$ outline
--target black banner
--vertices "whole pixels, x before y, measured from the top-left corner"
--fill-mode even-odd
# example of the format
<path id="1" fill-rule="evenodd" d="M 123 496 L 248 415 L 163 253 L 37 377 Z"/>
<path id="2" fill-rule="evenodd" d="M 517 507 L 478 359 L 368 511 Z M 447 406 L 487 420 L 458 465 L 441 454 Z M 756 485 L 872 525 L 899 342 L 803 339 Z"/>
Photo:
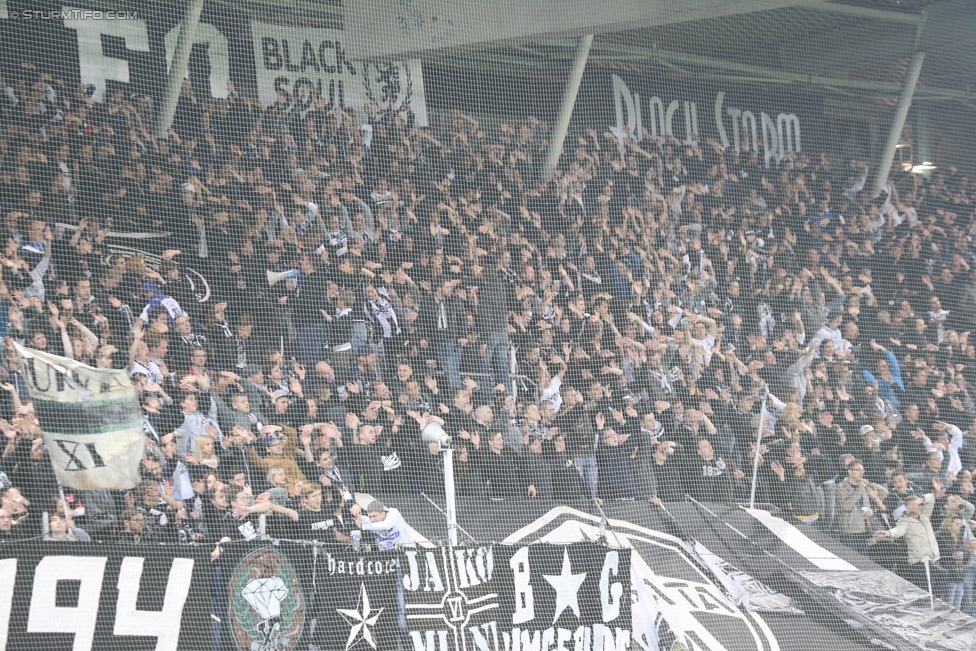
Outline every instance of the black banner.
<path id="1" fill-rule="evenodd" d="M 316 607 L 317 625 L 314 643 L 324 649 L 396 649 L 399 635 L 398 624 L 397 584 L 402 581 L 401 569 L 402 556 L 396 553 L 386 552 L 363 554 L 348 551 L 320 553 L 317 572 Z"/>
<path id="2" fill-rule="evenodd" d="M 604 649 L 604 641 L 613 648 L 628 648 L 631 636 L 629 550 L 608 548 L 597 544 L 582 543 L 573 545 L 489 546 L 467 548 L 406 551 L 403 571 L 406 617 L 412 648 L 430 651 L 460 651 L 464 649 L 560 648 Z"/>
<path id="3" fill-rule="evenodd" d="M 277 545 L 257 548 L 246 546 L 225 547 L 220 560 L 223 581 L 220 607 L 226 635 L 229 639 L 221 646 L 225 649 L 297 649 L 309 619 L 310 596 L 305 578 L 311 579 L 315 571 L 308 572 L 303 546 L 283 543 Z"/>
<path id="4" fill-rule="evenodd" d="M 272 546 L 236 548 L 226 546 L 220 561 L 224 589 L 221 595 L 225 637 L 220 648 L 241 651 L 307 649 L 310 644 L 326 649 L 392 649 L 398 644 L 396 585 L 400 555 L 393 553 L 361 553 L 338 546 L 326 546 L 278 541 Z"/>
<path id="5" fill-rule="evenodd" d="M 592 545 L 457 548 L 393 552 L 358 552 L 346 548 L 279 541 L 262 547 L 225 545 L 219 563 L 211 563 L 208 546 L 143 546 L 37 543 L 0 545 L 0 628 L 0 648 L 43 648 L 47 650 L 172 650 L 213 648 L 238 650 L 307 648 L 309 644 L 330 649 L 392 649 L 399 644 L 397 584 L 405 586 L 407 620 L 413 649 L 505 648 L 513 636 L 529 641 L 586 640 L 585 648 L 602 648 L 602 638 L 630 638 L 629 552 Z"/>
<path id="6" fill-rule="evenodd" d="M 626 131 L 640 143 L 648 137 L 663 139 L 672 136 L 681 142 L 714 140 L 724 147 L 740 151 L 743 146 L 758 154 L 760 161 L 771 164 L 790 151 L 817 153 L 824 150 L 827 129 L 822 92 L 798 85 L 711 81 L 662 69 L 642 74 L 596 68 L 588 71 L 583 80 L 573 117 L 575 128 L 600 124 Z"/>
<path id="7" fill-rule="evenodd" d="M 206 648 L 211 628 L 212 566 L 209 559 L 209 549 L 192 546 L 154 546 L 92 545 L 81 543 L 34 543 L 0 544 L 0 649 L 43 649 L 47 651 L 143 651 Z"/>
<path id="8" fill-rule="evenodd" d="M 137 92 L 158 99 L 165 86 L 159 82 L 167 77 L 167 54 L 172 55 L 183 12 L 169 10 L 146 0 L 130 0 L 120 11 L 112 20 L 98 20 L 73 12 L 62 13 L 63 4 L 49 0 L 7 0 L 6 7 L 11 16 L 4 24 L 5 46 L 0 53 L 0 58 L 13 77 L 19 73 L 21 62 L 32 62 L 41 71 L 63 79 L 69 89 L 82 81 L 81 68 L 88 69 L 88 81 L 96 86 L 95 101 L 106 101 L 113 89 L 123 89 L 126 98 Z M 253 92 L 255 75 L 249 20 L 244 12 L 228 11 L 213 3 L 206 3 L 200 18 L 200 23 L 188 66 L 189 80 L 197 97 L 226 96 L 226 80 L 232 78 L 241 92 Z M 95 2 L 71 3 L 71 9 L 104 11 L 110 8 Z"/>

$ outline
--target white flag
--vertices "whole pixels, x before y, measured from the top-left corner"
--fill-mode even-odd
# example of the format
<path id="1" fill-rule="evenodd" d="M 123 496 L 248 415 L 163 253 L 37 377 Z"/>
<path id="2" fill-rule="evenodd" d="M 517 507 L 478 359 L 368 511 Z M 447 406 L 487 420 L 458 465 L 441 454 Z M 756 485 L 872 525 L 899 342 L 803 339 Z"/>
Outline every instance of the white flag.
<path id="1" fill-rule="evenodd" d="M 714 575 L 719 581 L 732 601 L 738 606 L 744 606 L 749 610 L 753 610 L 750 606 L 748 598 L 749 596 L 745 588 L 737 583 L 725 570 L 725 561 L 711 552 L 703 545 L 699 542 L 695 541 L 694 546 L 695 552 L 703 562 L 707 565 Z"/>
<path id="2" fill-rule="evenodd" d="M 102 489 L 131 489 L 140 481 L 139 466 L 145 447 L 142 415 L 136 392 L 124 371 L 93 368 L 70 359 L 23 347 L 15 343 L 15 348 L 56 476 L 63 486 L 81 490 Z"/>
<path id="3" fill-rule="evenodd" d="M 632 580 L 637 589 L 637 612 L 632 615 L 633 619 L 640 621 L 640 627 L 637 626 L 635 620 L 634 631 L 635 638 L 642 635 L 649 651 L 660 651 L 661 647 L 657 625 L 657 621 L 661 616 L 659 608 L 654 598 L 647 587 L 643 582 L 643 578 L 638 571 L 632 571 Z"/>

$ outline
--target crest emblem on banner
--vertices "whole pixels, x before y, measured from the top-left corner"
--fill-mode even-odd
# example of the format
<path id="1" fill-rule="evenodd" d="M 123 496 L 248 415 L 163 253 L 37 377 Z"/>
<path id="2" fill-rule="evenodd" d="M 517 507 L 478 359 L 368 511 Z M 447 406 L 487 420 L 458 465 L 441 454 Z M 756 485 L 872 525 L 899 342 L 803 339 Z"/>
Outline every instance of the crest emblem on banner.
<path id="1" fill-rule="evenodd" d="M 306 605 L 299 583 L 296 571 L 284 556 L 272 548 L 262 548 L 246 555 L 234 571 L 230 581 L 228 615 L 230 629 L 238 648 L 244 651 L 284 651 L 296 648 L 304 626 Z"/>
<path id="2" fill-rule="evenodd" d="M 373 64 L 363 62 L 363 85 L 368 100 L 377 102 L 381 110 L 386 110 L 391 100 L 399 108 L 409 104 L 413 96 L 413 83 L 410 65 L 399 65 L 395 62 Z"/>

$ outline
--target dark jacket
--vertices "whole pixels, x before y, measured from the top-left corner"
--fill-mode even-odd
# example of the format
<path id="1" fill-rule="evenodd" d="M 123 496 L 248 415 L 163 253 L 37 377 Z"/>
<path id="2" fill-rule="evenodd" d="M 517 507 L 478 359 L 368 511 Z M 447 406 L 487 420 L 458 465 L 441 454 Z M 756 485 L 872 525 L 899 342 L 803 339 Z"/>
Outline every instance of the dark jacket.
<path id="1" fill-rule="evenodd" d="M 610 446 L 602 443 L 597 447 L 596 454 L 598 470 L 598 495 L 604 499 L 632 500 L 636 498 L 638 492 L 635 472 L 636 462 L 631 458 L 635 448 L 636 439 L 630 438 L 620 445 Z"/>
<path id="2" fill-rule="evenodd" d="M 452 341 L 456 342 L 458 338 L 462 337 L 466 326 L 466 313 L 464 305 L 458 298 L 452 296 L 443 301 L 443 306 L 446 319 L 446 329 L 440 329 L 440 303 L 432 296 L 428 296 L 422 301 L 418 319 L 420 331 L 423 337 L 429 341 L 435 342 Z"/>
<path id="3" fill-rule="evenodd" d="M 293 319 L 298 327 L 326 322 L 319 310 L 326 306 L 326 294 L 328 278 L 324 272 L 318 271 L 309 275 L 303 276 L 300 281 L 293 305 Z"/>
<path id="4" fill-rule="evenodd" d="M 488 496 L 493 499 L 509 499 L 526 495 L 527 484 L 522 480 L 518 457 L 511 449 L 506 447 L 502 449 L 501 454 L 496 454 L 490 451 L 485 444 L 480 449 L 476 451 L 474 456 L 483 476 L 488 484 Z"/>
<path id="5" fill-rule="evenodd" d="M 696 453 L 692 453 L 686 461 L 687 473 L 687 493 L 701 502 L 709 502 L 728 503 L 732 501 L 734 486 L 733 471 L 722 458 L 715 456 L 710 460 L 703 459 Z"/>
<path id="6" fill-rule="evenodd" d="M 687 477 L 679 460 L 673 455 L 668 455 L 662 465 L 653 460 L 643 467 L 641 477 L 646 497 L 656 497 L 665 502 L 672 502 L 683 501 L 686 490 Z"/>
<path id="7" fill-rule="evenodd" d="M 509 277 L 500 272 L 485 272 L 486 276 L 481 281 L 478 296 L 478 311 L 476 317 L 476 325 L 479 333 L 483 336 L 504 330 L 507 324 L 507 313 L 516 309 L 515 286 Z"/>

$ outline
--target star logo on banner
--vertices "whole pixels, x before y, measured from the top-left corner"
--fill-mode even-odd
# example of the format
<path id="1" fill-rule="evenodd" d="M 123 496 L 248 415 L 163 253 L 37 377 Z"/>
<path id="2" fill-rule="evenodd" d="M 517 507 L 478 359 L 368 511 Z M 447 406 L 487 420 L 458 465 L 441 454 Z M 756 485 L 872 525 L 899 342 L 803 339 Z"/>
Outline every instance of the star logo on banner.
<path id="1" fill-rule="evenodd" d="M 361 584 L 361 592 L 357 609 L 353 610 L 341 609 L 335 609 L 351 626 L 349 637 L 346 644 L 345 649 L 350 649 L 358 640 L 360 635 L 373 649 L 377 648 L 371 629 L 376 623 L 385 608 L 381 608 L 373 614 L 364 584 Z"/>
<path id="2" fill-rule="evenodd" d="M 552 586 L 556 593 L 556 601 L 555 614 L 553 620 L 553 625 L 566 608 L 571 608 L 576 617 L 580 619 L 580 611 L 578 601 L 578 592 L 587 575 L 586 573 L 572 575 L 570 561 L 568 557 L 568 550 L 564 550 L 564 557 L 560 575 L 543 575 L 544 579 Z"/>

